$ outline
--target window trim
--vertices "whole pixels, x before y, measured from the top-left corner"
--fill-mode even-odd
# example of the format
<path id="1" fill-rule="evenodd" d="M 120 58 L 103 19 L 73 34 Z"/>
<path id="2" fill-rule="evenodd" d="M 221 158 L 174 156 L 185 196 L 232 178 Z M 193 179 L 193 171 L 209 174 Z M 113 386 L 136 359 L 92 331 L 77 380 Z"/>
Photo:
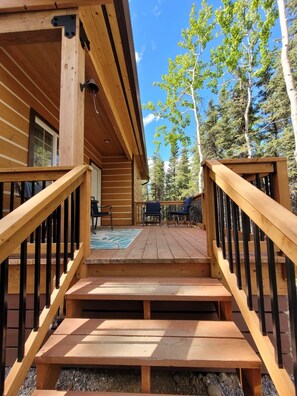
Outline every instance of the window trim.
<path id="1" fill-rule="evenodd" d="M 30 109 L 29 130 L 29 139 L 28 162 L 28 166 L 34 167 L 34 142 L 35 124 L 37 124 L 46 130 L 50 134 L 53 136 L 53 149 L 55 153 L 57 153 L 58 147 L 58 141 L 59 137 L 58 130 L 55 128 L 48 122 L 37 112 L 32 108 Z M 53 166 L 58 166 L 57 159 L 57 155 L 53 160 Z"/>

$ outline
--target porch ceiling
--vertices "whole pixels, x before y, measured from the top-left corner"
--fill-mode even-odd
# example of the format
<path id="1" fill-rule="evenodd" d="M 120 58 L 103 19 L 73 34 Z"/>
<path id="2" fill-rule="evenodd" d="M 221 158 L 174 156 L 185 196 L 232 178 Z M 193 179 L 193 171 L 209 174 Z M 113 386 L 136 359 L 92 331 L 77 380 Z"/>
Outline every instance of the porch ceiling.
<path id="1" fill-rule="evenodd" d="M 109 0 L 105 2 L 95 0 L 84 2 L 77 1 L 77 5 L 84 4 L 91 4 L 77 9 L 90 43 L 90 51 L 86 51 L 86 79 L 94 78 L 99 86 L 96 102 L 99 112 L 99 116 L 95 112 L 92 95 L 86 92 L 85 99 L 85 136 L 91 145 L 97 149 L 102 158 L 109 156 L 125 155 L 130 159 L 134 156 L 139 166 L 142 176 L 146 178 L 148 171 L 145 145 L 141 115 L 139 93 L 132 35 L 128 5 L 128 0 Z M 55 29 L 44 31 L 26 33 L 18 29 L 19 34 L 10 34 L 0 29 L 0 45 L 4 46 L 7 52 L 21 67 L 24 71 L 35 83 L 37 87 L 47 93 L 48 99 L 53 103 L 55 108 L 59 109 L 60 92 L 61 49 L 60 38 Z M 11 16 L 10 11 L 17 11 L 21 9 L 0 9 L 0 19 Z M 44 2 L 40 6 L 42 10 L 54 8 L 48 1 L 48 7 Z M 104 143 L 104 139 L 110 139 L 110 144 Z M 39 8 L 36 0 L 34 11 Z M 58 114 L 54 115 L 58 119 Z"/>

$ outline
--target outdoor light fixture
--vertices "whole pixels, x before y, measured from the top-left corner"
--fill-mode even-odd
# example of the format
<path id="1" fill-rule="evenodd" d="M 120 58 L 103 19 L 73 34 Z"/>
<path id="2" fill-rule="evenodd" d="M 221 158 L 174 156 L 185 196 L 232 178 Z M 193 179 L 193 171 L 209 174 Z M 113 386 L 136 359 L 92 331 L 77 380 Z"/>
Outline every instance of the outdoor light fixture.
<path id="1" fill-rule="evenodd" d="M 96 94 L 98 93 L 99 89 L 98 85 L 97 84 L 94 79 L 88 79 L 90 80 L 86 80 L 84 84 L 80 83 L 80 89 L 82 92 L 84 88 L 85 89 L 93 94 L 93 100 L 95 112 L 99 115 L 99 112 L 96 105 Z"/>
<path id="2" fill-rule="evenodd" d="M 109 138 L 105 138 L 104 141 L 104 143 L 109 144 L 110 143 L 110 139 Z"/>

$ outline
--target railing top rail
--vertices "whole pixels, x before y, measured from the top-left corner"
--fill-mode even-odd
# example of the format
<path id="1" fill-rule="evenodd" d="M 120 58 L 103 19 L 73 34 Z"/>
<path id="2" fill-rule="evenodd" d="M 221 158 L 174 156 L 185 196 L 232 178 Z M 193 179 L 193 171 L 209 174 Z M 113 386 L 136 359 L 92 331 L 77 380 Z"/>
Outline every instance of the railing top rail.
<path id="1" fill-rule="evenodd" d="M 56 180 L 64 174 L 70 171 L 74 167 L 64 166 L 54 166 L 52 167 L 24 167 L 4 168 L 0 168 L 0 182 L 18 182 L 23 181 L 44 180 Z"/>
<path id="2" fill-rule="evenodd" d="M 297 263 L 297 217 L 287 209 L 282 206 L 238 175 L 236 174 L 226 166 L 217 160 L 212 160 L 205 163 L 210 170 L 210 176 L 215 182 L 267 235 L 296 265 Z"/>
<path id="3" fill-rule="evenodd" d="M 32 232 L 34 231 L 36 227 L 44 221 L 82 182 L 84 174 L 90 166 L 86 165 L 82 165 L 74 168 L 62 176 L 48 187 L 37 194 L 10 213 L 4 218 L 0 220 L 0 263 Z"/>
<path id="4" fill-rule="evenodd" d="M 241 158 L 227 159 L 223 159 L 219 160 L 219 162 L 224 164 L 241 163 L 245 163 L 249 164 L 258 163 L 282 162 L 286 162 L 287 160 L 286 158 L 282 157 L 261 157 L 257 158 Z M 209 161 L 204 161 L 207 162 Z"/>

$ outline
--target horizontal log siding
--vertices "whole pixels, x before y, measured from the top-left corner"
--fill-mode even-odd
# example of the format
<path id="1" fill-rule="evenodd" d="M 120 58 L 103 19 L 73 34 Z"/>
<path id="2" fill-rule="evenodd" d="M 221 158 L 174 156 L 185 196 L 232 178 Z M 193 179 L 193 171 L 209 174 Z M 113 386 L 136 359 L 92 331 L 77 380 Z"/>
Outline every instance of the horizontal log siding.
<path id="1" fill-rule="evenodd" d="M 137 201 L 135 202 L 143 201 L 142 192 L 142 181 L 136 162 L 134 162 L 134 202 Z"/>
<path id="2" fill-rule="evenodd" d="M 104 158 L 104 163 L 102 169 L 102 205 L 112 205 L 113 215 L 113 221 L 114 225 L 119 226 L 132 225 L 132 163 L 123 157 Z M 109 223 L 108 218 L 102 218 L 102 225 L 108 225 Z"/>

